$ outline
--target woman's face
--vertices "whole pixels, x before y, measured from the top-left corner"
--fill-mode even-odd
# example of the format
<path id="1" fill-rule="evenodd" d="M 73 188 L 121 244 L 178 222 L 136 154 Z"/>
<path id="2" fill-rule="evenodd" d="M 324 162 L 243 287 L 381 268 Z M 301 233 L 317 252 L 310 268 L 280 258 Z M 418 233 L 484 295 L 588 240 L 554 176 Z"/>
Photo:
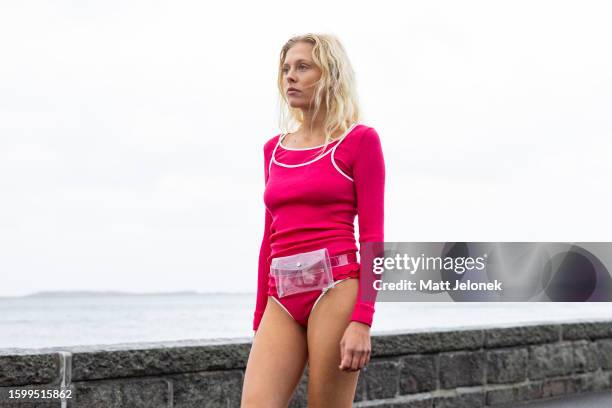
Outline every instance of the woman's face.
<path id="1" fill-rule="evenodd" d="M 306 42 L 298 42 L 287 51 L 282 69 L 284 91 L 289 104 L 292 108 L 300 108 L 306 110 L 313 108 L 309 104 L 314 104 L 313 100 L 316 83 L 321 78 L 321 71 L 314 63 L 311 58 L 313 45 Z M 292 88 L 298 91 L 291 91 Z"/>

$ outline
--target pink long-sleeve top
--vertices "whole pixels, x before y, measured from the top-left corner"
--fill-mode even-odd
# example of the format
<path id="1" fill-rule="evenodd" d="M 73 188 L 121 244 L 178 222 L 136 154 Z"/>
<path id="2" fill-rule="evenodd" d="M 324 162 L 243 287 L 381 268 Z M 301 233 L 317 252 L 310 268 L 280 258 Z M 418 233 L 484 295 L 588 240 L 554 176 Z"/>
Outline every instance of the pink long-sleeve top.
<path id="1" fill-rule="evenodd" d="M 270 138 L 264 145 L 265 185 L 264 195 L 265 211 L 265 227 L 259 255 L 257 298 L 252 329 L 257 330 L 266 306 L 268 293 L 274 291 L 274 280 L 269 273 L 271 258 L 286 256 L 327 247 L 331 256 L 358 251 L 355 238 L 354 221 L 358 216 L 360 249 L 367 242 L 384 242 L 384 201 L 385 165 L 379 136 L 374 128 L 354 123 L 343 136 L 328 145 L 323 155 L 319 157 L 322 146 L 298 149 L 283 147 L 281 134 Z M 358 321 L 371 326 L 375 309 L 374 301 L 361 299 L 361 284 L 350 321 Z M 334 276 L 342 269 L 359 267 L 359 263 L 334 268 Z"/>

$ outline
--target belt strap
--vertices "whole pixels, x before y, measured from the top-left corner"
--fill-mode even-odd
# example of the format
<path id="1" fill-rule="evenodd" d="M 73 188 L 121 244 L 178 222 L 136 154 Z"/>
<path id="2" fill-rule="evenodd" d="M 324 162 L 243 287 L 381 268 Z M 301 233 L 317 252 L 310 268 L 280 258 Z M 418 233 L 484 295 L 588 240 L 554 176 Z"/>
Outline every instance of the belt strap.
<path id="1" fill-rule="evenodd" d="M 332 267 L 336 266 L 340 266 L 352 263 L 357 263 L 357 256 L 355 252 L 350 253 L 338 255 L 336 256 L 330 257 L 330 262 Z"/>

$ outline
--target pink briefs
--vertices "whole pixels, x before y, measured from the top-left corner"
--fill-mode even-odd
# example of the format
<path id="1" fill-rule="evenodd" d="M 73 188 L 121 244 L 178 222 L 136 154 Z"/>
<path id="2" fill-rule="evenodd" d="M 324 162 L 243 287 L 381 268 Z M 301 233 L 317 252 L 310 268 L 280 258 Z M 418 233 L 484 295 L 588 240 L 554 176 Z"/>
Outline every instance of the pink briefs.
<path id="1" fill-rule="evenodd" d="M 270 278 L 271 281 L 269 285 L 268 295 L 275 301 L 299 324 L 304 327 L 307 327 L 308 319 L 316 304 L 327 291 L 321 290 L 316 290 L 289 295 L 279 298 L 272 278 Z M 350 278 L 359 278 L 360 274 L 360 263 L 353 263 L 332 268 L 335 284 Z"/>

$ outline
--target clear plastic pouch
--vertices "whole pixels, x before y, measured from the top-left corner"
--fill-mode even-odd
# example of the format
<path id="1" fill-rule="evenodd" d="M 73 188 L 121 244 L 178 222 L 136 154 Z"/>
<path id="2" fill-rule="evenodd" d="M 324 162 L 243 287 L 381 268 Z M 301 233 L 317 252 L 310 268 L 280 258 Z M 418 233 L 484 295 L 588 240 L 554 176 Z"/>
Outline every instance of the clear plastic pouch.
<path id="1" fill-rule="evenodd" d="M 318 250 L 282 257 L 273 258 L 271 261 L 270 272 L 275 280 L 277 292 L 279 297 L 309 291 L 323 289 L 325 290 L 334 286 L 331 263 L 327 248 L 323 248 Z"/>

